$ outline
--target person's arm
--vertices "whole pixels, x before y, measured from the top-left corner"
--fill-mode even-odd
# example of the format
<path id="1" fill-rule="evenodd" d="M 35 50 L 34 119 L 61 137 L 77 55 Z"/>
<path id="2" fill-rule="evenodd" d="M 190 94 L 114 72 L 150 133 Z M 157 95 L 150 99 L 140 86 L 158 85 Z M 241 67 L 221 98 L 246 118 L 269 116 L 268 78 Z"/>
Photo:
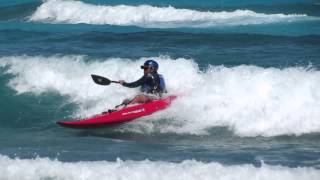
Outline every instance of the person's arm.
<path id="1" fill-rule="evenodd" d="M 119 83 L 126 87 L 133 88 L 138 87 L 144 84 L 147 78 L 145 77 L 147 76 L 144 76 L 142 77 L 138 80 L 130 83 L 124 82 L 126 81 L 120 81 L 122 80 L 118 81 L 121 82 Z"/>

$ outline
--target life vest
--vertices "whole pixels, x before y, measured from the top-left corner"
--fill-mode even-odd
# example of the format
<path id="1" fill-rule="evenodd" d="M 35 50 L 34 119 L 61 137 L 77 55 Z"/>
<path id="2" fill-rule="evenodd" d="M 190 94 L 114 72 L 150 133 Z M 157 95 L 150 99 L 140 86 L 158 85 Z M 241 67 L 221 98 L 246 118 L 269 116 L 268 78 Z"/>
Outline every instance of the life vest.
<path id="1" fill-rule="evenodd" d="M 165 81 L 162 75 L 160 74 L 155 73 L 153 74 L 149 74 L 146 76 L 150 77 L 151 81 L 142 85 L 141 87 L 141 91 L 147 93 L 157 94 L 160 93 L 165 93 L 167 92 L 166 89 Z"/>
<path id="2" fill-rule="evenodd" d="M 160 87 L 160 92 L 165 93 L 167 93 L 165 81 L 163 75 L 159 74 L 160 84 L 159 83 Z"/>

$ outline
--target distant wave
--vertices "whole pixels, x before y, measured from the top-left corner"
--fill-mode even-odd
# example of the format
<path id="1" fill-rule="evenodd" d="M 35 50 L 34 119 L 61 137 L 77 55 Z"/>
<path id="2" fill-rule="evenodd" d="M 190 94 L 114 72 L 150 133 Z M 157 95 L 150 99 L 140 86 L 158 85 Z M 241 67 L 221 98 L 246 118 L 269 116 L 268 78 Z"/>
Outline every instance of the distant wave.
<path id="1" fill-rule="evenodd" d="M 199 179 L 203 180 L 210 179 L 228 180 L 232 179 L 263 180 L 277 179 L 296 180 L 306 179 L 309 180 L 318 180 L 320 176 L 320 171 L 316 169 L 304 167 L 296 168 L 291 168 L 283 166 L 272 166 L 263 164 L 261 167 L 255 167 L 252 165 L 247 164 L 243 165 L 232 165 L 228 166 L 213 162 L 207 163 L 194 160 L 186 160 L 180 163 L 176 163 L 161 161 L 151 161 L 147 160 L 141 161 L 124 161 L 120 159 L 113 162 L 108 161 L 78 162 L 63 162 L 56 160 L 51 160 L 47 158 L 25 159 L 11 159 L 0 154 L 0 163 L 1 167 L 0 172 L 0 179 L 22 179 L 26 180 L 43 179 L 61 179 L 76 180 L 81 179 L 86 180 L 93 179 L 110 180 L 123 179 L 142 180 L 146 179 L 150 180 L 171 179 L 183 180 L 190 179 Z"/>
<path id="2" fill-rule="evenodd" d="M 237 10 L 230 12 L 223 11 L 219 12 L 204 11 L 200 11 L 189 9 L 178 9 L 170 6 L 168 7 L 155 7 L 148 5 L 133 6 L 123 5 L 112 6 L 87 4 L 80 1 L 62 0 L 48 0 L 43 3 L 29 19 L 32 21 L 38 21 L 48 23 L 65 23 L 76 24 L 80 23 L 101 25 L 106 24 L 110 25 L 133 26 L 163 28 L 192 27 L 196 28 L 200 27 L 231 26 L 247 25 L 294 22 L 297 21 L 314 19 L 314 17 L 310 17 L 302 14 L 269 14 L 259 13 L 249 10 Z"/>
<path id="3" fill-rule="evenodd" d="M 183 95 L 169 109 L 147 118 L 135 121 L 121 130 L 146 133 L 151 132 L 205 135 L 211 127 L 227 127 L 239 136 L 261 136 L 298 135 L 310 133 L 320 133 L 320 71 L 301 67 L 293 67 L 281 69 L 275 68 L 265 68 L 254 66 L 238 66 L 230 68 L 222 66 L 209 66 L 206 71 L 200 71 L 197 64 L 191 60 L 182 58 L 174 59 L 164 56 L 154 57 L 160 64 L 159 72 L 163 74 L 166 78 L 168 88 L 171 93 Z M 107 107 L 113 107 L 120 103 L 122 99 L 134 96 L 139 91 L 136 89 L 130 89 L 114 84 L 107 87 L 94 84 L 90 78 L 90 74 L 99 74 L 115 80 L 123 79 L 131 82 L 142 76 L 140 65 L 148 58 L 132 59 L 115 58 L 101 59 L 91 59 L 87 61 L 85 56 L 53 56 L 49 57 L 35 56 L 11 56 L 0 58 L 0 67 L 4 68 L 4 73 L 14 75 L 10 80 L 8 85 L 18 93 L 31 93 L 38 96 L 49 91 L 56 91 L 78 105 L 79 109 L 74 112 L 75 116 L 89 116 L 103 111 Z"/>

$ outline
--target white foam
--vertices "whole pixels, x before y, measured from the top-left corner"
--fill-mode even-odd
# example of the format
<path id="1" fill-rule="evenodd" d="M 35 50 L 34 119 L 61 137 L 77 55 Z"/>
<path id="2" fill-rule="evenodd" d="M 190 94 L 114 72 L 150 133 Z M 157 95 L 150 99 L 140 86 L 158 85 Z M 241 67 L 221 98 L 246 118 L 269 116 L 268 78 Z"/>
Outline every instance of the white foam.
<path id="1" fill-rule="evenodd" d="M 80 1 L 64 0 L 47 0 L 33 13 L 29 19 L 32 21 L 36 21 L 54 23 L 67 23 L 76 24 L 81 23 L 103 25 L 101 24 L 128 26 L 129 25 L 144 27 L 169 28 L 186 27 L 204 27 L 227 26 L 250 25 L 258 24 L 281 23 L 286 23 L 295 21 L 308 20 L 314 19 L 314 17 L 308 17 L 307 15 L 299 14 L 269 14 L 259 13 L 249 10 L 237 10 L 228 12 L 224 11 L 219 12 L 205 11 L 200 11 L 189 9 L 178 9 L 170 6 L 168 7 L 156 7 L 148 5 L 131 6 L 127 5 L 122 5 L 112 6 L 87 4 Z"/>
<path id="2" fill-rule="evenodd" d="M 273 179 L 284 180 L 302 180 L 300 179 L 317 180 L 320 178 L 320 171 L 313 168 L 302 167 L 296 168 L 291 168 L 283 166 L 273 166 L 262 164 L 262 167 L 255 167 L 252 165 L 247 164 L 243 165 L 233 165 L 227 166 L 214 162 L 206 163 L 194 160 L 186 160 L 180 163 L 176 163 L 161 161 L 151 161 L 147 160 L 141 161 L 134 161 L 128 160 L 124 161 L 119 159 L 114 162 L 110 161 L 76 162 L 63 162 L 56 160 L 51 160 L 47 158 L 25 159 L 11 159 L 0 154 L 0 179 L 21 180 L 19 179 L 29 180 L 44 179 L 75 180 L 98 179 L 105 180 L 121 179 L 142 180 L 146 179 L 151 180 L 165 179 L 184 180 L 194 179 L 209 180 L 215 179 L 224 180 L 242 179 L 253 180 L 268 180 Z"/>
<path id="3" fill-rule="evenodd" d="M 143 58 L 132 60 L 128 59 L 112 58 L 104 60 L 86 61 L 86 56 L 57 56 L 47 57 L 37 56 L 33 57 L 29 56 L 12 56 L 10 57 L 4 57 L 0 58 L 0 67 L 7 67 L 6 73 L 16 75 L 9 83 L 9 86 L 19 94 L 26 93 L 31 93 L 38 95 L 51 91 L 57 92 L 64 96 L 68 96 L 70 101 L 79 104 L 79 112 L 74 113 L 80 116 L 87 116 L 98 113 L 109 107 L 113 107 L 118 104 L 125 98 L 131 97 L 138 93 L 138 89 L 125 88 L 116 84 L 112 84 L 109 86 L 100 86 L 94 83 L 89 75 L 96 74 L 107 77 L 110 79 L 118 80 L 123 79 L 127 81 L 135 81 L 143 75 L 140 67 L 147 58 Z M 173 60 L 167 57 L 164 57 L 159 59 L 162 66 L 166 66 L 175 65 L 178 69 L 187 66 L 191 67 L 195 65 L 191 62 L 184 59 Z M 168 79 L 169 90 L 179 91 L 179 84 L 175 84 L 175 79 Z M 172 67 L 168 72 L 176 77 L 180 75 Z M 195 68 L 187 68 L 193 75 Z M 178 61 L 183 62 L 180 66 Z"/>
<path id="4" fill-rule="evenodd" d="M 239 136 L 257 136 L 298 135 L 309 133 L 320 133 L 320 71 L 308 68 L 294 67 L 282 69 L 251 66 L 238 66 L 230 68 L 219 66 L 211 66 L 205 71 L 200 71 L 197 64 L 193 61 L 182 58 L 174 59 L 166 56 L 152 57 L 160 63 L 160 73 L 166 77 L 166 81 L 169 91 L 174 94 L 183 94 L 174 103 L 172 107 L 155 115 L 141 119 L 123 127 L 124 131 L 172 133 L 206 134 L 211 127 L 226 126 Z M 19 94 L 24 93 L 32 93 L 36 95 L 40 95 L 49 91 L 55 91 L 65 96 L 69 97 L 69 101 L 79 105 L 78 111 L 73 113 L 77 116 L 87 116 L 95 114 L 114 106 L 120 103 L 122 99 L 131 97 L 138 93 L 138 89 L 130 89 L 114 84 L 107 86 L 101 86 L 94 84 L 90 78 L 90 74 L 98 74 L 116 80 L 123 79 L 131 82 L 142 76 L 140 66 L 148 58 L 130 59 L 111 58 L 107 59 L 89 59 L 84 56 L 55 56 L 49 57 L 33 56 L 0 57 L 0 67 L 6 67 L 6 72 L 15 76 L 9 81 L 9 86 Z"/>

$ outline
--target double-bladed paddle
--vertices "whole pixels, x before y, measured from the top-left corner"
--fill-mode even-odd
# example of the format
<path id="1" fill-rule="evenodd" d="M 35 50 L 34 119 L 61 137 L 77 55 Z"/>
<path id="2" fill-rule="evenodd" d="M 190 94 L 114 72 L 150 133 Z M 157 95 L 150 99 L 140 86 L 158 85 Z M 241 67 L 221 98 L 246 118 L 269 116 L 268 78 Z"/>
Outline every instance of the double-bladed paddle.
<path id="1" fill-rule="evenodd" d="M 114 81 L 110 80 L 107 78 L 100 76 L 92 74 L 91 76 L 93 80 L 96 84 L 103 85 L 109 85 L 111 83 L 119 83 L 118 81 Z"/>

